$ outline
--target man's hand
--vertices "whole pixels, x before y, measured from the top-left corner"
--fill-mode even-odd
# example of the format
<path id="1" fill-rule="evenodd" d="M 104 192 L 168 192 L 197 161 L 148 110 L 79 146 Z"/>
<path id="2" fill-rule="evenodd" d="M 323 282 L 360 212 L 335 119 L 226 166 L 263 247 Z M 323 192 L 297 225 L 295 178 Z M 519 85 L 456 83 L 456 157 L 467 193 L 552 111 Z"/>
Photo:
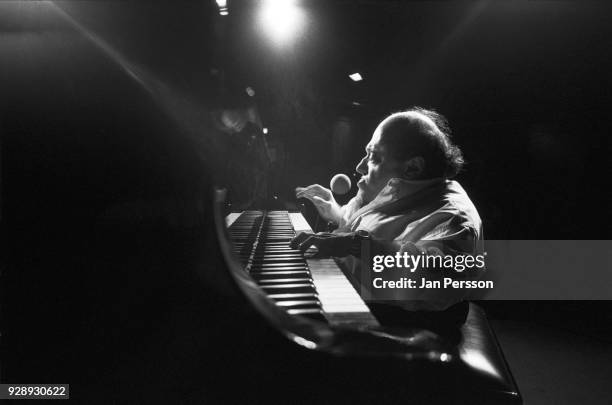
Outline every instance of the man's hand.
<path id="1" fill-rule="evenodd" d="M 305 187 L 296 187 L 296 198 L 305 198 L 311 201 L 315 206 L 319 213 L 325 220 L 340 223 L 343 216 L 342 208 L 339 205 L 334 198 L 332 192 L 328 189 L 316 184 Z"/>
<path id="2" fill-rule="evenodd" d="M 301 232 L 291 240 L 290 245 L 291 249 L 298 249 L 303 252 L 312 246 L 318 247 L 318 255 L 323 256 L 333 256 L 340 257 L 347 256 L 359 249 L 359 241 L 355 239 L 355 233 L 329 233 L 321 232 L 316 234 L 305 232 Z"/>

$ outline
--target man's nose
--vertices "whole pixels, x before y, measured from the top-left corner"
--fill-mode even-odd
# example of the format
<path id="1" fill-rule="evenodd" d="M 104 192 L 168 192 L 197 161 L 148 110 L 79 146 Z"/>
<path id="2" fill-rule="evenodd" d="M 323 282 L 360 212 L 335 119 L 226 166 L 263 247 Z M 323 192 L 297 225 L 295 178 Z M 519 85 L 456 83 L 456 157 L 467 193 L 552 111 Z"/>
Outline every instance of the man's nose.
<path id="1" fill-rule="evenodd" d="M 360 174 L 363 175 L 367 174 L 367 168 L 366 159 L 365 157 L 361 159 L 361 160 L 356 167 L 356 171 Z"/>

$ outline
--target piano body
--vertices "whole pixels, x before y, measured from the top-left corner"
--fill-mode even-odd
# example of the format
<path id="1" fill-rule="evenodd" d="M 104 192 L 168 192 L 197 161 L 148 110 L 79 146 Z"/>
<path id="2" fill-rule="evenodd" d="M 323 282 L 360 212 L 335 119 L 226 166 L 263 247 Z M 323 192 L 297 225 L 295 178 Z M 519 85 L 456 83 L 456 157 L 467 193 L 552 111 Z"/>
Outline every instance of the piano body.
<path id="1" fill-rule="evenodd" d="M 276 327 L 297 345 L 310 349 L 314 358 L 327 356 L 334 366 L 332 370 L 355 381 L 340 398 L 368 402 L 376 400 L 374 396 L 391 389 L 388 399 L 395 401 L 408 400 L 448 401 L 454 403 L 521 403 L 520 395 L 500 348 L 482 310 L 471 303 L 467 321 L 462 329 L 462 341 L 455 347 L 427 330 L 387 328 L 380 324 L 335 262 L 329 258 L 321 259 L 291 249 L 287 244 L 295 234 L 302 231 L 313 231 L 300 212 L 256 210 L 230 214 L 224 219 L 231 245 L 223 248 L 228 262 L 237 261 L 230 272 L 249 297 L 263 305 L 255 307 L 264 312 Z M 362 362 L 357 373 L 343 369 L 356 361 Z M 324 383 L 318 388 L 326 392 L 335 390 Z M 225 244 L 222 231 L 221 245 Z M 367 371 L 379 369 L 380 373 Z"/>

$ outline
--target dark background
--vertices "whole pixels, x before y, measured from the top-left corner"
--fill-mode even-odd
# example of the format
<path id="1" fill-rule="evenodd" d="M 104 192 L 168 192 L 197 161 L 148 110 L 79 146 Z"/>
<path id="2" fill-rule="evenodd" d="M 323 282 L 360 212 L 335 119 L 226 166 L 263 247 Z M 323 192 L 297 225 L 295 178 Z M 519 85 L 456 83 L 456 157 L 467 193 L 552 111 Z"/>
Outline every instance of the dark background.
<path id="1" fill-rule="evenodd" d="M 168 192 L 158 179 L 127 167 L 144 155 L 160 170 L 148 129 L 133 126 L 134 115 L 155 115 L 147 125 L 156 126 L 155 120 L 171 122 L 177 133 L 165 139 L 171 149 L 188 137 L 196 152 L 204 154 L 219 183 L 235 193 L 235 204 L 244 203 L 244 179 L 263 159 L 236 135 L 232 136 L 211 129 L 211 110 L 254 106 L 258 109 L 275 156 L 262 197 L 278 196 L 290 202 L 294 186 L 327 182 L 338 171 L 351 175 L 374 128 L 387 114 L 416 105 L 435 109 L 446 116 L 468 163 L 458 180 L 465 186 L 485 220 L 485 236 L 490 239 L 605 239 L 610 218 L 605 178 L 609 170 L 610 34 L 609 8 L 598 2 L 533 2 L 449 4 L 434 2 L 308 2 L 301 7 L 308 20 L 301 34 L 284 48 L 274 47 L 256 22 L 260 2 L 235 1 L 229 16 L 219 16 L 214 2 L 184 2 L 174 8 L 161 1 L 140 5 L 117 2 L 59 2 L 67 17 L 48 6 L 3 5 L 5 81 L 3 114 L 5 125 L 39 116 L 35 112 L 63 97 L 80 104 L 78 113 L 66 101 L 52 107 L 71 111 L 45 111 L 57 125 L 42 125 L 45 136 L 8 136 L 9 149 L 13 140 L 37 148 L 17 153 L 44 165 L 50 148 L 64 151 L 74 159 L 87 160 L 82 152 L 111 157 L 104 165 L 120 164 L 121 179 L 104 179 L 107 189 L 121 187 L 123 200 L 133 200 L 150 190 Z M 64 191 L 78 198 L 94 197 L 97 205 L 107 204 L 96 189 L 78 194 L 71 189 Z M 97 121 L 75 140 L 63 126 L 67 118 L 70 128 Z M 54 181 L 41 181 L 43 196 L 58 189 Z M 39 210 L 26 204 L 40 204 L 44 199 L 22 198 L 21 208 Z M 347 74 L 359 71 L 366 79 L 355 84 Z M 96 177 L 109 175 L 105 167 L 91 168 Z M 243 90 L 249 85 L 257 91 L 250 99 Z M 121 128 L 129 127 L 130 135 L 115 136 Z M 147 177 L 145 184 L 134 187 L 132 181 Z M 138 92 L 143 102 L 128 99 Z M 111 116 L 99 107 L 117 110 Z M 145 105 L 161 113 L 148 114 Z"/>
<path id="2" fill-rule="evenodd" d="M 325 185 L 336 172 L 352 173 L 374 128 L 387 114 L 415 105 L 433 108 L 446 116 L 469 164 L 459 178 L 480 211 L 487 239 L 609 239 L 609 171 L 611 8 L 602 2 L 503 2 L 483 3 L 306 1 L 303 8 L 309 20 L 303 35 L 284 51 L 271 47 L 253 21 L 259 2 L 230 1 L 230 16 L 219 16 L 214 1 L 132 3 L 120 2 L 0 3 L 0 47 L 1 213 L 3 242 L 3 377 L 12 381 L 58 381 L 75 374 L 84 352 L 90 368 L 78 368 L 82 382 L 97 380 L 103 372 L 114 382 L 117 363 L 136 364 L 163 344 L 180 352 L 171 369 L 180 374 L 192 347 L 172 340 L 178 324 L 199 319 L 193 312 L 212 303 L 199 301 L 193 269 L 207 264 L 201 246 L 210 254 L 210 186 L 227 186 L 233 205 L 244 207 L 251 184 L 249 173 L 263 170 L 266 178 L 259 205 L 290 203 L 293 187 L 317 182 Z M 492 317 L 538 322 L 609 340 L 611 307 L 608 302 L 540 303 L 485 303 Z M 276 157 L 268 166 L 251 131 L 230 135 L 220 130 L 216 118 L 222 109 L 257 107 Z M 365 80 L 355 84 L 347 76 L 358 70 Z M 256 90 L 254 99 L 243 94 L 246 85 Z M 125 374 L 146 368 L 141 365 L 121 370 Z"/>

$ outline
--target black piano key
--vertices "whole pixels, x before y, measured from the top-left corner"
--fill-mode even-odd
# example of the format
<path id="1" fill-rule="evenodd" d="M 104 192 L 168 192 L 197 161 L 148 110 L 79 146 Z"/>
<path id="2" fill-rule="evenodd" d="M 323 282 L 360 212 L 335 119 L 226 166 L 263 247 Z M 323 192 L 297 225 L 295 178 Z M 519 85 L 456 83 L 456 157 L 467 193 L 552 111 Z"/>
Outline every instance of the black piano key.
<path id="1" fill-rule="evenodd" d="M 299 254 L 295 253 L 277 252 L 255 252 L 254 256 L 257 258 L 259 257 L 264 258 L 262 257 L 273 258 L 278 260 L 289 259 L 299 259 L 303 261 L 303 256 Z"/>
<path id="2" fill-rule="evenodd" d="M 287 293 L 283 294 L 271 294 L 267 297 L 271 298 L 276 301 L 286 300 L 305 299 L 303 298 L 310 299 L 315 299 L 319 296 L 317 294 L 307 293 Z"/>
<path id="3" fill-rule="evenodd" d="M 320 310 L 320 302 L 313 300 L 301 300 L 297 301 L 284 301 L 276 302 L 276 305 L 287 310 L 305 309 L 309 309 Z"/>
<path id="4" fill-rule="evenodd" d="M 279 267 L 290 265 L 305 265 L 303 260 L 296 259 L 276 260 L 268 258 L 251 258 L 251 262 L 254 264 L 274 267 L 272 266 L 281 266 Z"/>
<path id="5" fill-rule="evenodd" d="M 296 315 L 307 316 L 307 317 L 319 320 L 326 322 L 326 320 L 323 315 L 323 311 L 320 309 L 316 309 L 312 308 L 314 309 L 288 309 L 287 312 L 292 315 Z"/>
<path id="6" fill-rule="evenodd" d="M 291 273 L 287 274 L 286 272 L 280 273 L 278 274 L 274 272 L 266 272 L 262 274 L 261 272 L 250 272 L 251 277 L 257 281 L 268 280 L 275 280 L 286 279 L 295 280 L 302 279 L 311 280 L 310 274 L 306 272 Z"/>
<path id="7" fill-rule="evenodd" d="M 254 271 L 252 269 L 250 273 L 252 277 L 263 276 L 276 276 L 280 277 L 284 275 L 309 275 L 310 273 L 306 270 L 298 270 L 276 271 Z"/>
<path id="8" fill-rule="evenodd" d="M 285 268 L 303 268 L 307 266 L 305 263 L 296 262 L 294 263 L 287 263 L 261 262 L 255 262 L 253 264 L 260 268 L 271 268 L 269 269 L 278 268 L 276 269 Z"/>
<path id="9" fill-rule="evenodd" d="M 257 277 L 259 276 L 252 277 L 259 285 L 264 286 L 275 284 L 293 284 L 312 283 L 312 278 L 308 276 L 304 277 L 303 275 L 297 276 L 287 276 L 286 275 L 279 277 L 269 276 Z"/>
<path id="10" fill-rule="evenodd" d="M 316 294 L 316 291 L 313 285 L 309 284 L 284 284 L 280 285 L 275 285 L 261 286 L 264 291 L 268 294 L 273 294 L 296 293 L 305 293 Z"/>
<path id="11" fill-rule="evenodd" d="M 256 259 L 251 257 L 250 262 L 254 265 L 265 267 L 281 267 L 285 266 L 290 267 L 298 267 L 302 266 L 303 267 L 307 265 L 304 261 L 293 260 L 291 261 L 273 261 Z"/>

